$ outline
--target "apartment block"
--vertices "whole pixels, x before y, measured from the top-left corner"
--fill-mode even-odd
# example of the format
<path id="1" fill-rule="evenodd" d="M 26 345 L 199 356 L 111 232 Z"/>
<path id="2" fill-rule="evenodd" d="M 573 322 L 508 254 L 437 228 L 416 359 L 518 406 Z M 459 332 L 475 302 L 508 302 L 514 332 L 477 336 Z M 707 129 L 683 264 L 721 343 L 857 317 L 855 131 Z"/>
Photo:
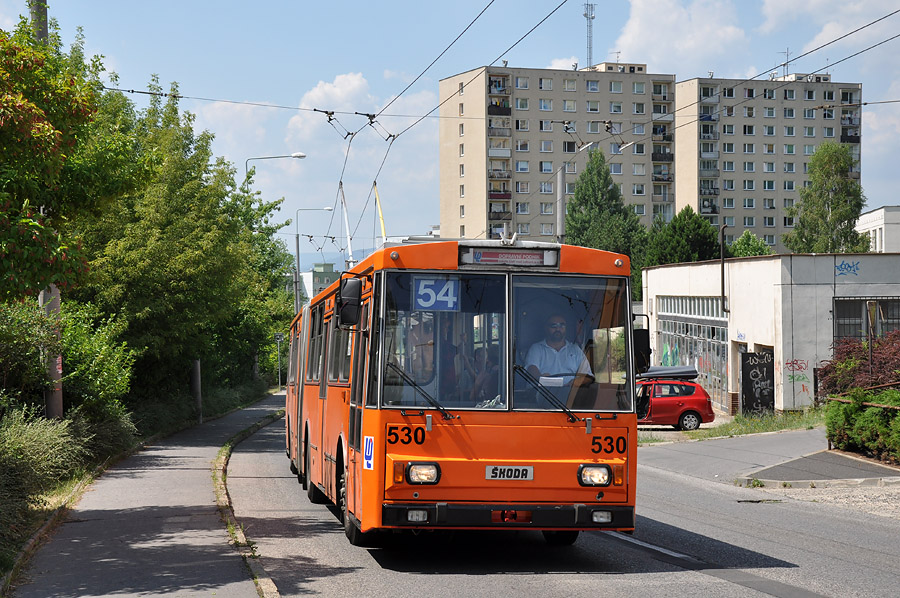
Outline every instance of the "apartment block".
<path id="1" fill-rule="evenodd" d="M 850 175 L 859 179 L 861 119 L 861 83 L 834 83 L 829 75 L 792 74 L 783 76 L 772 74 L 768 79 L 751 81 L 717 78 L 696 78 L 676 83 L 675 154 L 678 178 L 675 184 L 676 211 L 689 205 L 715 226 L 726 225 L 726 241 L 731 242 L 748 229 L 761 238 L 777 252 L 784 252 L 783 235 L 794 227 L 794 222 L 785 211 L 798 200 L 800 189 L 807 185 L 809 160 L 820 143 L 831 141 L 849 144 L 857 164 Z"/>
<path id="2" fill-rule="evenodd" d="M 439 90 L 441 100 L 439 133 L 440 145 L 440 217 L 442 237 L 497 238 L 504 235 L 534 240 L 556 240 L 558 233 L 559 199 L 572 199 L 577 178 L 587 164 L 589 151 L 603 150 L 624 199 L 649 227 L 656 214 L 670 220 L 675 212 L 673 134 L 675 99 L 675 75 L 648 73 L 645 64 L 602 63 L 583 70 L 562 70 L 501 67 L 481 67 L 440 80 Z"/>

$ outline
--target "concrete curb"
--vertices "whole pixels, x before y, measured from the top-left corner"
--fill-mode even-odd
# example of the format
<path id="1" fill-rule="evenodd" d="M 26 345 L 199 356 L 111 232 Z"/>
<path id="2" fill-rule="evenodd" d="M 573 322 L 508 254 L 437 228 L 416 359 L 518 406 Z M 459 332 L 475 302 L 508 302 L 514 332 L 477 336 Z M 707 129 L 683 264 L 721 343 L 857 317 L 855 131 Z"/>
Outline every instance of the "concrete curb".
<path id="1" fill-rule="evenodd" d="M 270 577 L 260 562 L 253 543 L 246 538 L 242 528 L 235 518 L 226 483 L 228 462 L 235 446 L 251 436 L 264 427 L 284 416 L 284 408 L 265 417 L 231 437 L 220 450 L 213 466 L 213 480 L 218 510 L 228 531 L 232 538 L 234 547 L 242 557 L 253 577 L 260 598 L 281 598 L 279 591 Z"/>
<path id="2" fill-rule="evenodd" d="M 880 487 L 900 485 L 900 477 L 838 479 L 830 480 L 772 480 L 754 477 L 750 475 L 735 478 L 735 485 L 745 487 L 754 487 L 797 488 L 829 488 L 852 487 Z"/>

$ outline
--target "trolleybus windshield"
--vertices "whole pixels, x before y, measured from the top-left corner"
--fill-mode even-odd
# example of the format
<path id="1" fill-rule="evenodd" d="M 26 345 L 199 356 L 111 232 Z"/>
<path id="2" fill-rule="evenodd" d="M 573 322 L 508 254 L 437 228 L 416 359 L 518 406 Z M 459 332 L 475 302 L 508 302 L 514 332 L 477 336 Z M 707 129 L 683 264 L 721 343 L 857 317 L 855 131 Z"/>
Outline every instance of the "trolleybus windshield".
<path id="1" fill-rule="evenodd" d="M 632 412 L 634 391 L 629 383 L 628 298 L 626 280 L 620 277 L 549 275 L 506 273 L 387 272 L 384 276 L 383 314 L 381 335 L 381 405 L 387 407 L 451 410 L 539 410 Z"/>

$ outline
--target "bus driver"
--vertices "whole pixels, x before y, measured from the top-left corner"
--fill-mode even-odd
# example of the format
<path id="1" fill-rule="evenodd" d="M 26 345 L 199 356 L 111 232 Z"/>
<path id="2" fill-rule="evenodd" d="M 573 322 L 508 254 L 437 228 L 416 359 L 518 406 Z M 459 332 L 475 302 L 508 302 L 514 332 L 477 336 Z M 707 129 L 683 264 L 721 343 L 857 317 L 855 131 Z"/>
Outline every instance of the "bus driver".
<path id="1" fill-rule="evenodd" d="M 550 316 L 545 323 L 545 339 L 531 345 L 525 357 L 526 369 L 545 386 L 582 385 L 590 384 L 593 380 L 593 373 L 583 351 L 575 344 L 566 339 L 566 319 L 556 312 Z"/>

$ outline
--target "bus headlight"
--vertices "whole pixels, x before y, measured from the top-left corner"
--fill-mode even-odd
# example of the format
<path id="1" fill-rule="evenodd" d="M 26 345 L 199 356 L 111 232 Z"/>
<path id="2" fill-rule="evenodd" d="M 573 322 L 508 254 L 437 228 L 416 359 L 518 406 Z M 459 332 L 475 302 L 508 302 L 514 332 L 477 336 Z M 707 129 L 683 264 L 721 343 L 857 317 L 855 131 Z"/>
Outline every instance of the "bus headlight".
<path id="1" fill-rule="evenodd" d="M 583 486 L 607 486 L 610 482 L 610 472 L 609 467 L 605 465 L 587 464 L 583 464 L 579 467 L 578 476 L 579 484 Z"/>
<path id="2" fill-rule="evenodd" d="M 436 463 L 409 463 L 406 470 L 406 477 L 409 484 L 437 484 L 440 478 L 440 466 Z"/>

